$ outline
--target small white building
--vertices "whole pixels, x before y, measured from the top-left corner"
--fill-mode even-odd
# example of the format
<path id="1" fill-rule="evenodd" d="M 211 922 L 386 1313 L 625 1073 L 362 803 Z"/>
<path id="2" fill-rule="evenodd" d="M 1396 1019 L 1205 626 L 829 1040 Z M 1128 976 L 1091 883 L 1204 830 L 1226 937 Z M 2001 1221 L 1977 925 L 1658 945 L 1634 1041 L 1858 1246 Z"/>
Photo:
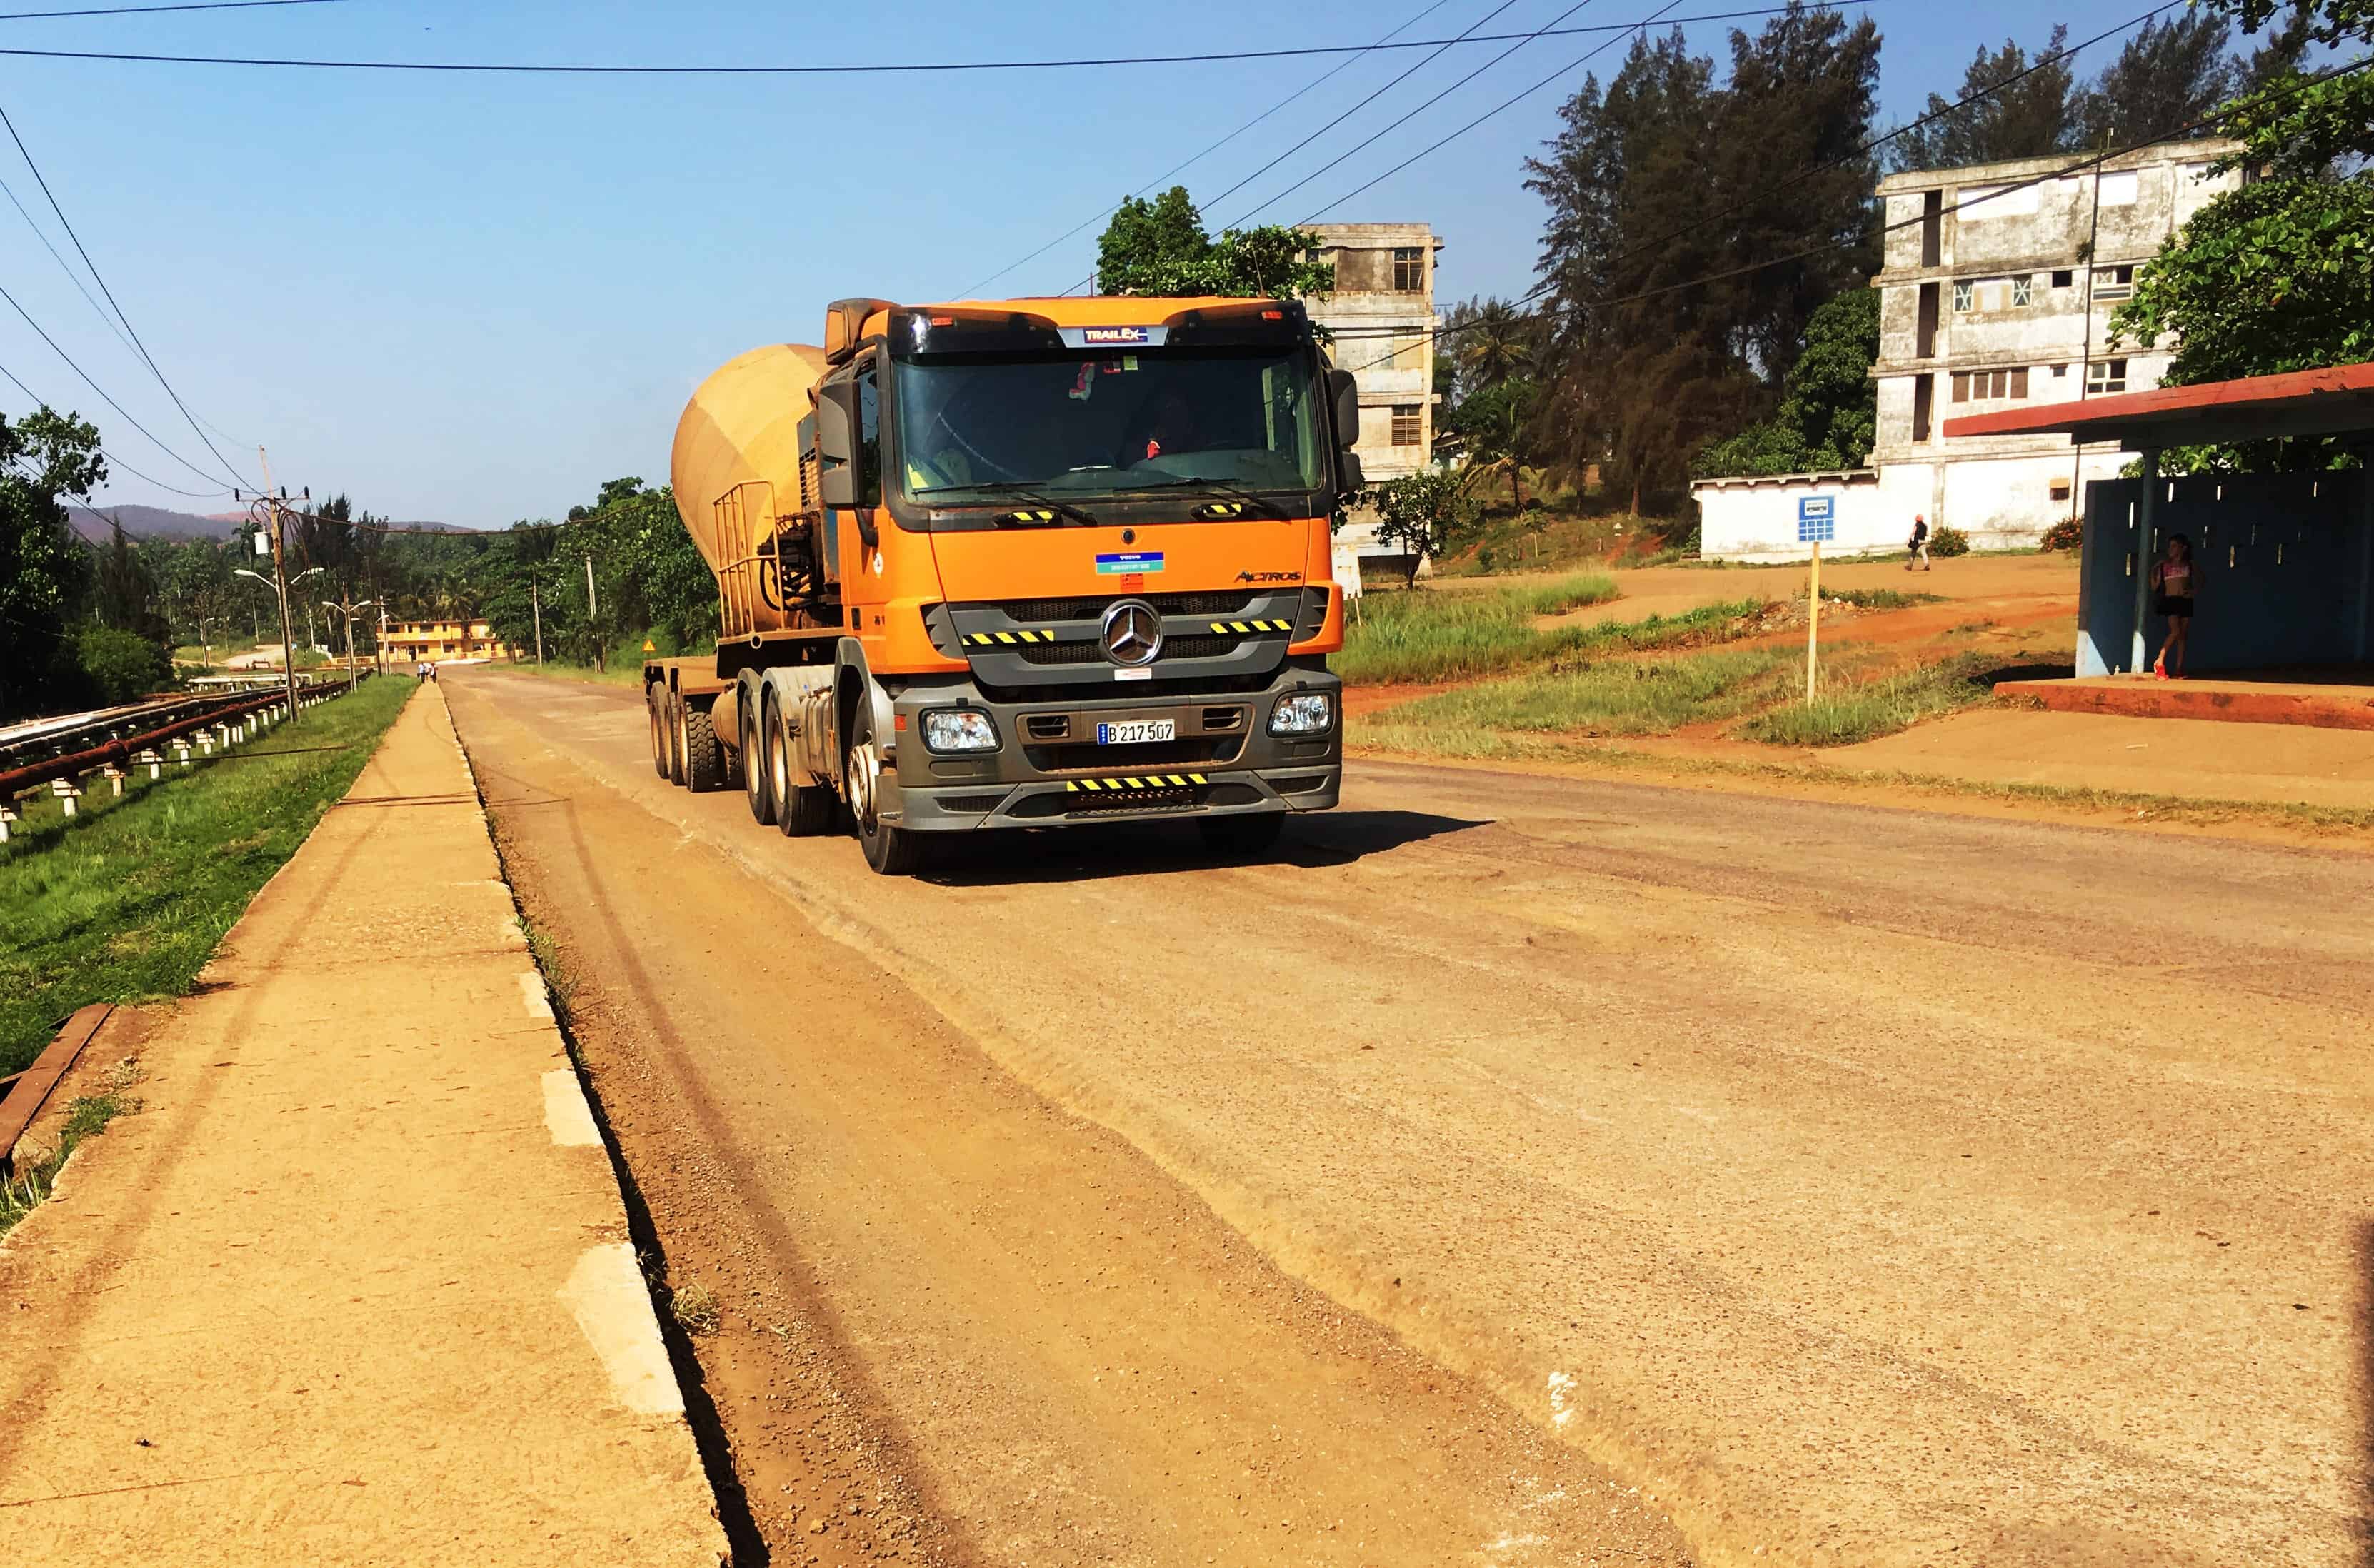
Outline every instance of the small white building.
<path id="1" fill-rule="evenodd" d="M 1975 548 L 2032 547 L 2053 524 L 2073 516 L 2087 481 L 2116 476 L 2126 457 L 2112 448 L 2077 451 L 2053 436 L 1944 437 L 1947 417 L 2151 389 L 2168 366 L 2174 341 L 2110 346 L 2110 317 L 2133 294 L 2135 271 L 2205 203 L 2241 183 L 2240 170 L 2211 177 L 2210 163 L 2239 146 L 2223 139 L 2160 144 L 2068 175 L 2069 155 L 1888 175 L 1878 185 L 1886 224 L 1883 269 L 1872 281 L 1881 294 L 1881 342 L 1872 374 L 1876 384 L 1875 497 L 1852 504 L 1878 508 L 1879 549 L 1901 548 L 1915 516 L 1963 532 Z M 1772 516 L 1703 521 L 1702 553 L 1718 556 L 1717 539 L 1793 540 L 1796 510 L 1784 485 L 1726 493 L 1726 508 L 1770 509 Z M 1698 482 L 1694 496 L 1733 481 Z M 1839 553 L 1848 553 L 1842 510 Z"/>
<path id="2" fill-rule="evenodd" d="M 1909 519 L 1900 524 L 1883 503 L 1878 472 L 1868 468 L 1828 473 L 1706 479 L 1694 482 L 1690 492 L 1700 511 L 1702 558 L 1775 563 L 1807 558 L 1811 545 L 1798 541 L 1799 501 L 1810 497 L 1828 497 L 1834 532 L 1826 543 L 1828 554 L 1839 556 L 1902 549 L 1910 532 Z"/>
<path id="3" fill-rule="evenodd" d="M 1436 411 L 1433 387 L 1437 318 L 1434 301 L 1435 254 L 1443 245 L 1425 223 L 1359 223 L 1312 225 L 1322 240 L 1316 258 L 1335 267 L 1334 292 L 1304 300 L 1311 321 L 1335 334 L 1330 353 L 1335 366 L 1352 371 L 1359 386 L 1360 430 L 1355 448 L 1370 485 L 1416 473 L 1430 460 Z M 1356 509 L 1342 536 L 1364 555 L 1381 554 L 1372 536 L 1373 516 Z"/>

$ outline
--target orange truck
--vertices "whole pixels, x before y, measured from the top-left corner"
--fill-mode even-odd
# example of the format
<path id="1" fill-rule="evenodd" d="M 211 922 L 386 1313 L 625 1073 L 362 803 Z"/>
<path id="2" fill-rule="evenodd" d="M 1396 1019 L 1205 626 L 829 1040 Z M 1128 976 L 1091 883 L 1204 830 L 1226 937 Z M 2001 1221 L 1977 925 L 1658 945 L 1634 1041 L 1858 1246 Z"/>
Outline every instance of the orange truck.
<path id="1" fill-rule="evenodd" d="M 742 785 L 754 818 L 798 837 L 851 827 L 875 872 L 911 873 L 935 846 L 961 834 L 1190 815 L 1215 852 L 1251 855 L 1273 844 L 1287 813 L 1334 806 L 1341 782 L 1341 685 L 1325 661 L 1342 645 L 1343 593 L 1332 576 L 1330 516 L 1360 484 L 1354 380 L 1330 366 L 1299 304 L 1235 298 L 1066 298 L 911 306 L 860 298 L 829 307 L 822 347 L 774 345 L 731 360 L 699 389 L 678 425 L 671 464 L 676 508 L 718 580 L 721 628 L 715 657 L 652 660 L 643 667 L 655 767 L 696 791 Z"/>

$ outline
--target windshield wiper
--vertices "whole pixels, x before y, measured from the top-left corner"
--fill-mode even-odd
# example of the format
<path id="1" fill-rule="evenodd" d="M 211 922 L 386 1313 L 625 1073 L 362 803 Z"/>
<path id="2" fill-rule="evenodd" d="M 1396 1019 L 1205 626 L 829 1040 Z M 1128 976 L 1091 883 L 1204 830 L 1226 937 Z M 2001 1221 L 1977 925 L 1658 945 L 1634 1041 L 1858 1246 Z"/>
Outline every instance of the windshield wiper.
<path id="1" fill-rule="evenodd" d="M 1035 487 L 1024 482 L 986 482 L 979 484 L 935 486 L 911 492 L 917 497 L 944 495 L 955 492 L 966 492 L 987 496 L 1011 496 L 1061 516 L 1090 526 L 1100 526 L 1100 520 L 1078 507 L 1037 493 Z M 1016 511 L 999 514 L 996 520 L 1001 525 L 1026 526 L 1040 520 L 1027 519 Z"/>
<path id="2" fill-rule="evenodd" d="M 1225 481 L 1190 476 L 1120 487 L 1120 493 L 1193 488 L 1242 501 L 1259 509 L 1275 518 L 1287 518 L 1290 514 L 1262 496 Z"/>

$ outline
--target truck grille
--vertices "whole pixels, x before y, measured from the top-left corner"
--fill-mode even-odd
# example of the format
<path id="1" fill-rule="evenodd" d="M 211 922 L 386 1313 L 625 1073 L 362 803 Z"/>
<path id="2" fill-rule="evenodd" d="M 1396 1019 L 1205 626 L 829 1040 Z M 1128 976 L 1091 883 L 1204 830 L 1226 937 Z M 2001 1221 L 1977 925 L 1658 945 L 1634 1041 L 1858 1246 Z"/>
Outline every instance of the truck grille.
<path id="1" fill-rule="evenodd" d="M 1007 650 L 1017 654 L 1027 663 L 1042 666 L 1066 666 L 1107 662 L 1101 645 L 1090 639 L 1048 643 L 1024 644 Z M 1165 639 L 1157 664 L 1172 658 L 1215 658 L 1233 653 L 1243 639 L 1234 636 L 1174 636 Z"/>
<path id="2" fill-rule="evenodd" d="M 997 605 L 1017 624 L 1096 620 L 1119 598 L 1140 599 L 1165 615 L 1235 616 L 1243 614 L 1255 600 L 1250 593 L 1209 593 L 1121 594 L 1099 598 L 1045 599 L 1003 603 Z"/>
<path id="3" fill-rule="evenodd" d="M 1044 773 L 1079 770 L 1132 771 L 1232 763 L 1244 743 L 1242 735 L 1222 736 L 1183 737 L 1174 741 L 1102 747 L 1092 743 L 1025 747 L 1025 754 L 1033 767 Z"/>

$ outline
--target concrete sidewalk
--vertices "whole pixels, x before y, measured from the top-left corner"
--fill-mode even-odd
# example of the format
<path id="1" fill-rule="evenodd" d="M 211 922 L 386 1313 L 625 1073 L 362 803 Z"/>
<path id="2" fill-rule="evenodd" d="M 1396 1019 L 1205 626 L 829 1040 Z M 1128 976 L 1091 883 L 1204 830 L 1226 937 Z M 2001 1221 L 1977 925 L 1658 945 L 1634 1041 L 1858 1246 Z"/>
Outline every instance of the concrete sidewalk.
<path id="1" fill-rule="evenodd" d="M 429 685 L 409 704 L 357 784 L 232 930 L 193 997 L 152 1029 L 143 1047 L 145 1108 L 80 1148 L 54 1197 L 0 1245 L 0 1538 L 9 1562 L 716 1564 L 726 1544 L 627 1234 L 621 1199 L 515 919 L 441 691 Z"/>
<path id="2" fill-rule="evenodd" d="M 1985 707 L 1924 723 L 1893 735 L 1819 754 L 1832 766 L 1900 771 L 2002 783 L 2027 783 L 2205 799 L 2374 810 L 2374 735 L 2354 731 L 2270 725 L 2240 725 L 2192 719 L 2151 719 Z"/>

